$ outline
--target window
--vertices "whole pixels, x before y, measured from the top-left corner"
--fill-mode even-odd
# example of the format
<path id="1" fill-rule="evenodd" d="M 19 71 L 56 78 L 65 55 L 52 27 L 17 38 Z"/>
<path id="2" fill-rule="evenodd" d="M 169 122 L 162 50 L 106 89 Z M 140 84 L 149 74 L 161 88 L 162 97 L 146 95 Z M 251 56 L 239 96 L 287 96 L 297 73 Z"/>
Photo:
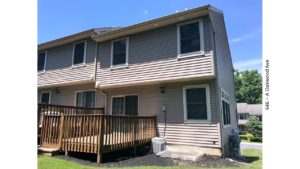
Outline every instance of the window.
<path id="1" fill-rule="evenodd" d="M 128 38 L 124 38 L 126 39 L 117 40 L 112 42 L 112 66 L 115 66 L 127 64 L 128 52 Z"/>
<path id="2" fill-rule="evenodd" d="M 45 104 L 50 104 L 51 98 L 51 92 L 49 91 L 44 91 L 46 92 L 42 92 L 41 95 L 40 103 Z"/>
<path id="3" fill-rule="evenodd" d="M 46 61 L 46 52 L 42 52 L 38 54 L 38 72 L 45 71 Z"/>
<path id="4" fill-rule="evenodd" d="M 74 43 L 73 50 L 73 65 L 84 64 L 85 60 L 85 55 L 86 45 L 86 41 L 82 41 L 84 42 L 80 42 Z"/>
<path id="5" fill-rule="evenodd" d="M 82 92 L 77 92 L 76 101 L 76 106 L 81 107 L 95 107 L 95 91 L 84 91 Z"/>
<path id="6" fill-rule="evenodd" d="M 225 125 L 229 125 L 231 124 L 230 111 L 229 96 L 223 89 L 221 89 L 222 107 L 223 120 L 223 124 Z"/>
<path id="7" fill-rule="evenodd" d="M 133 115 L 137 116 L 138 114 L 138 96 L 136 95 L 132 95 L 128 96 L 122 96 L 112 97 L 112 114 L 115 115 Z"/>
<path id="8" fill-rule="evenodd" d="M 194 86 L 187 86 L 183 88 L 184 96 L 184 105 L 185 117 L 185 121 L 210 121 L 210 108 L 209 97 L 210 99 L 208 85 L 198 85 Z"/>
<path id="9" fill-rule="evenodd" d="M 243 113 L 239 114 L 239 119 L 242 120 L 246 120 L 248 118 L 248 114 L 246 113 Z"/>
<path id="10" fill-rule="evenodd" d="M 201 20 L 187 22 L 182 24 L 179 24 L 178 29 L 178 53 L 179 57 L 180 57 L 184 56 L 188 54 L 188 55 L 198 53 L 196 54 L 203 53 L 204 40 L 203 39 L 203 26 L 202 19 L 199 19 Z"/>

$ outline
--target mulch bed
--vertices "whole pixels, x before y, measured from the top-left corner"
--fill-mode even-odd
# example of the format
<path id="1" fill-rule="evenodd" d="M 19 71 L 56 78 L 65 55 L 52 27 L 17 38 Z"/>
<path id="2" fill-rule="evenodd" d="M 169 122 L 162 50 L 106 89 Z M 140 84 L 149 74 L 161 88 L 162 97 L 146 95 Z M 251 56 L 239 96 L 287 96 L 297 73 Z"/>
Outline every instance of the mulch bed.
<path id="1" fill-rule="evenodd" d="M 122 167 L 145 166 L 176 166 L 199 167 L 237 167 L 241 165 L 240 163 L 228 159 L 215 156 L 205 155 L 201 157 L 198 161 L 191 161 L 178 159 L 166 158 L 160 157 L 153 154 L 150 154 L 148 149 L 139 149 L 136 155 L 132 154 L 132 150 L 127 150 L 104 154 L 103 159 L 103 163 L 97 165 L 96 161 L 96 155 L 81 153 L 70 153 L 68 158 L 61 154 L 53 157 L 75 162 L 81 164 L 90 166 L 113 167 Z"/>

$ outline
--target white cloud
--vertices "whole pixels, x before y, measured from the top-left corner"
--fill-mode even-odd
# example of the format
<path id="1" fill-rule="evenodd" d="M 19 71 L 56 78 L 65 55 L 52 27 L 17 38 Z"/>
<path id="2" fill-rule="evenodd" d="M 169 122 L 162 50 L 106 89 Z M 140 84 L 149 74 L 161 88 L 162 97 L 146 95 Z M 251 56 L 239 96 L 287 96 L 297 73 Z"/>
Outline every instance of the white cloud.
<path id="1" fill-rule="evenodd" d="M 146 16 L 148 14 L 148 10 L 145 10 L 144 13 Z"/>
<path id="2" fill-rule="evenodd" d="M 262 58 L 257 58 L 253 59 L 241 61 L 238 61 L 234 63 L 234 68 L 240 71 L 245 70 L 251 70 L 256 69 L 260 72 L 261 72 L 262 66 Z"/>
<path id="3" fill-rule="evenodd" d="M 234 38 L 229 41 L 230 44 L 239 42 L 247 40 L 253 38 L 258 35 L 258 33 L 262 32 L 261 31 L 261 28 L 257 28 L 259 29 L 256 29 L 249 33 L 241 36 L 239 37 Z"/>

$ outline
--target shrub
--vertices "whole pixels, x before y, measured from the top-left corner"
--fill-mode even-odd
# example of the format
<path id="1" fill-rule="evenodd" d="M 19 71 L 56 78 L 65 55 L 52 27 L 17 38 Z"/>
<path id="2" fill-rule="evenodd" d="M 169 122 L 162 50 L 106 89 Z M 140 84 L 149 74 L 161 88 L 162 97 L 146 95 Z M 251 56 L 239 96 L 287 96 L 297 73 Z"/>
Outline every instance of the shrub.
<path id="1" fill-rule="evenodd" d="M 254 135 L 250 133 L 248 133 L 245 135 L 247 139 L 247 141 L 251 141 L 252 138 L 254 138 Z"/>
<path id="2" fill-rule="evenodd" d="M 256 116 L 250 116 L 247 121 L 245 125 L 246 130 L 250 133 L 254 135 L 254 137 L 258 137 L 258 138 L 262 139 L 262 124 Z"/>
<path id="3" fill-rule="evenodd" d="M 250 139 L 252 142 L 262 142 L 262 138 L 260 137 L 254 137 Z"/>
<path id="4" fill-rule="evenodd" d="M 240 139 L 243 140 L 247 140 L 247 139 L 246 135 L 239 135 Z"/>

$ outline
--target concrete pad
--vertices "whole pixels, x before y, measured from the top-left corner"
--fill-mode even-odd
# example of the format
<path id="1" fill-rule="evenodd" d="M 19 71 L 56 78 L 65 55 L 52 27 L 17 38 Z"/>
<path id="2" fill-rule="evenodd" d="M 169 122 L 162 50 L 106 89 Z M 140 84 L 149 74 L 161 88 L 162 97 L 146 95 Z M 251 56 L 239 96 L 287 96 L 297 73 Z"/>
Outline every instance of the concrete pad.
<path id="1" fill-rule="evenodd" d="M 166 150 L 159 153 L 157 155 L 161 157 L 177 158 L 178 159 L 187 160 L 196 161 L 205 154 L 202 150 L 194 147 L 184 146 L 167 146 Z"/>

